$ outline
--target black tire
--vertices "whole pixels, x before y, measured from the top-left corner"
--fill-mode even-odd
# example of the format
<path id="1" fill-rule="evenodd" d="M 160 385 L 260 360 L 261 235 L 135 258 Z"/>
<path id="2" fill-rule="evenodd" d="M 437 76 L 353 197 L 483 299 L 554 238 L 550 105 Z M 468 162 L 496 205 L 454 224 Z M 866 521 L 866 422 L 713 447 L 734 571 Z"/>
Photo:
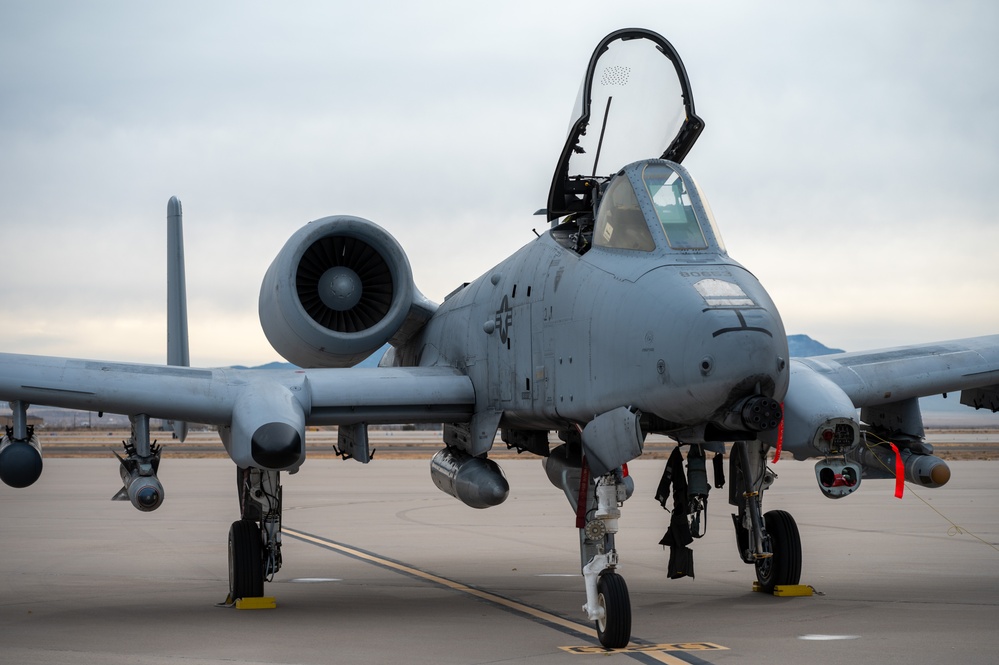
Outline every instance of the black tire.
<path id="1" fill-rule="evenodd" d="M 604 619 L 596 621 L 596 627 L 600 644 L 608 649 L 616 649 L 626 647 L 630 641 L 632 616 L 628 588 L 622 576 L 612 572 L 608 572 L 601 575 L 598 582 L 598 602 L 604 609 L 605 614 Z"/>
<path id="2" fill-rule="evenodd" d="M 801 542 L 799 532 L 793 517 L 784 510 L 768 511 L 764 516 L 765 530 L 765 544 L 769 544 L 773 557 L 759 560 L 755 563 L 757 579 L 764 591 L 772 592 L 777 585 L 797 585 L 800 579 L 802 561 Z"/>
<path id="3" fill-rule="evenodd" d="M 258 524 L 250 520 L 238 520 L 231 525 L 228 542 L 229 562 L 229 593 L 232 603 L 241 598 L 262 597 L 264 581 L 261 534 Z"/>

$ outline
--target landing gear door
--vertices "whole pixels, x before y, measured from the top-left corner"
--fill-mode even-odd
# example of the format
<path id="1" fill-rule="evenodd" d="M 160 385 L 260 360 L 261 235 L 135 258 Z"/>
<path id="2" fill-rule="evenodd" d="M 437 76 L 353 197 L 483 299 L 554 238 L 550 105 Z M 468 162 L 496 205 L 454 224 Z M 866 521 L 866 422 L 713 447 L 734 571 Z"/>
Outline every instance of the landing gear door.
<path id="1" fill-rule="evenodd" d="M 626 29 L 614 32 L 603 39 L 592 55 L 574 107 L 567 139 L 560 157 L 550 189 L 547 212 L 549 221 L 570 213 L 591 210 L 592 179 L 609 177 L 628 164 L 642 159 L 661 158 L 681 163 L 704 127 L 703 121 L 696 116 L 688 79 L 682 62 L 672 45 L 657 33 L 640 29 Z"/>

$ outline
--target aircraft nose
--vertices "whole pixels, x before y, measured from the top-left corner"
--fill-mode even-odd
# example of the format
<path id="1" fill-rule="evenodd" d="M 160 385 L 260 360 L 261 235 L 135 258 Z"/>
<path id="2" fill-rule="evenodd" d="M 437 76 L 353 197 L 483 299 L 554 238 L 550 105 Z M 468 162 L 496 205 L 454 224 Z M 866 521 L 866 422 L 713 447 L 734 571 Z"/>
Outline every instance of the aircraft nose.
<path id="1" fill-rule="evenodd" d="M 704 308 L 687 337 L 688 359 L 688 384 L 696 401 L 713 415 L 723 411 L 731 412 L 734 421 L 725 423 L 729 428 L 762 430 L 779 420 L 779 402 L 783 400 L 788 381 L 787 362 L 788 353 L 785 332 L 776 311 L 764 306 L 749 308 Z"/>

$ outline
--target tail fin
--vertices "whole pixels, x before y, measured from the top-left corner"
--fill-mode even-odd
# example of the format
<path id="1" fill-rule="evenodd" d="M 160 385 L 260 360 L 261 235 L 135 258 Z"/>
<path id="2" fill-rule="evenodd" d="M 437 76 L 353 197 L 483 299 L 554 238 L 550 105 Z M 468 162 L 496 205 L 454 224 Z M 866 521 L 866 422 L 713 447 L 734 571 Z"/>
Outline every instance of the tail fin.
<path id="1" fill-rule="evenodd" d="M 168 203 L 167 218 L 167 274 L 168 286 L 167 290 L 168 308 L 167 331 L 167 365 L 190 367 L 187 313 L 187 304 L 181 202 L 177 197 L 171 197 Z M 187 422 L 171 421 L 175 436 L 182 442 L 187 434 Z"/>

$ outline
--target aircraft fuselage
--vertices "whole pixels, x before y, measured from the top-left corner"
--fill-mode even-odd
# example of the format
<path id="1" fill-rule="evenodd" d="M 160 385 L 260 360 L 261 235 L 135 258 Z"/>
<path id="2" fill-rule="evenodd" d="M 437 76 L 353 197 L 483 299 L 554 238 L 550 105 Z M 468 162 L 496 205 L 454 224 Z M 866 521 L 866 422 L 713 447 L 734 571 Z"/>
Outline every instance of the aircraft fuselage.
<path id="1" fill-rule="evenodd" d="M 595 415 L 626 405 L 656 416 L 674 429 L 722 419 L 740 400 L 755 394 L 782 400 L 788 384 L 786 336 L 776 307 L 757 279 L 723 252 L 713 237 L 705 250 L 672 251 L 661 231 L 653 252 L 593 245 L 582 254 L 558 239 L 565 233 L 557 227 L 543 234 L 475 281 L 446 298 L 420 336 L 400 351 L 400 361 L 423 366 L 450 365 L 468 373 L 476 390 L 476 411 L 502 412 L 503 426 L 539 430 L 564 429 L 567 424 L 588 422 Z M 625 171 L 641 172 L 641 163 Z M 647 219 L 654 234 L 658 222 Z"/>

